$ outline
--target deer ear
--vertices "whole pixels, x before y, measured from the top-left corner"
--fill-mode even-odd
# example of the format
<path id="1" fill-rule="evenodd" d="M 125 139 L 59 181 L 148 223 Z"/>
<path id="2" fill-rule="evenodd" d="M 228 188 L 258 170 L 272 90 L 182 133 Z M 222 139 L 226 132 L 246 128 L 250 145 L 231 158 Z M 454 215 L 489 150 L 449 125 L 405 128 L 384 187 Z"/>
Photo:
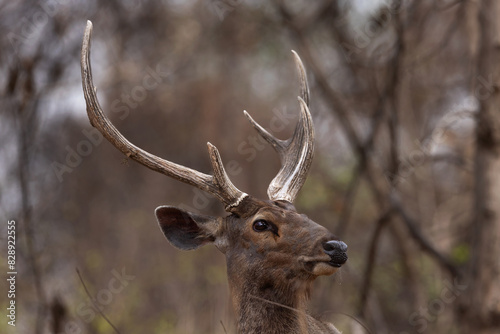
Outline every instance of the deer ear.
<path id="1" fill-rule="evenodd" d="M 161 206 L 154 210 L 160 227 L 162 231 L 171 244 L 176 247 L 183 250 L 190 250 L 195 249 L 205 244 L 215 242 L 215 235 L 219 225 L 219 219 L 215 217 L 191 213 L 174 207 L 166 206 Z"/>

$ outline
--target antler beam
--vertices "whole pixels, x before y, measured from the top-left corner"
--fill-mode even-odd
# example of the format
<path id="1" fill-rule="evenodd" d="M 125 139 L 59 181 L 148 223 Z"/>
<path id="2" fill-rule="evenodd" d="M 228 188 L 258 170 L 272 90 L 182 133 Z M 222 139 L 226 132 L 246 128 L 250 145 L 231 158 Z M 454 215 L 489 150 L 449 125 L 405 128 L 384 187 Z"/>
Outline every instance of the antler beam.
<path id="1" fill-rule="evenodd" d="M 272 181 L 269 186 L 267 192 L 270 200 L 284 200 L 292 203 L 305 181 L 312 162 L 314 147 L 314 130 L 311 115 L 309 109 L 309 88 L 305 71 L 302 61 L 296 52 L 292 50 L 297 68 L 300 82 L 300 96 L 298 97 L 301 113 L 299 121 L 295 129 L 293 136 L 287 140 L 281 140 L 276 138 L 256 122 L 253 119 L 245 110 L 244 113 L 256 130 L 279 154 L 282 166 L 276 177 Z"/>
<path id="2" fill-rule="evenodd" d="M 211 162 L 214 171 L 214 175 L 208 175 L 189 168 L 158 157 L 134 145 L 125 138 L 108 119 L 104 113 L 101 107 L 96 94 L 96 89 L 93 82 L 90 60 L 90 54 L 92 27 L 91 21 L 87 21 L 85 32 L 82 45 L 81 58 L 81 70 L 83 90 L 86 102 L 88 116 L 92 126 L 96 127 L 108 141 L 128 157 L 149 168 L 185 183 L 189 184 L 214 195 L 225 205 L 226 211 L 233 212 L 241 202 L 248 195 L 237 189 L 231 182 L 224 168 L 217 148 L 211 144 L 207 142 Z"/>

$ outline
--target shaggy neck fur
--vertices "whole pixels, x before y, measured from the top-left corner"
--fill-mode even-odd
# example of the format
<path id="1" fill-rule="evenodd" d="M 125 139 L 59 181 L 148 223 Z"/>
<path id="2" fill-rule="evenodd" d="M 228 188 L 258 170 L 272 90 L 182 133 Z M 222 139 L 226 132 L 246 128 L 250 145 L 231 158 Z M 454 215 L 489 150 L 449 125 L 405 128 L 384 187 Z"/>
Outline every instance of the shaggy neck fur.
<path id="1" fill-rule="evenodd" d="M 230 287 L 234 304 L 238 319 L 238 334 L 270 333 L 277 334 L 284 333 L 291 334 L 308 333 L 308 327 L 307 323 L 306 304 L 309 293 L 310 283 L 299 282 L 295 281 L 283 282 L 264 282 L 252 279 L 241 281 L 237 279 L 233 281 L 230 279 L 233 283 Z"/>

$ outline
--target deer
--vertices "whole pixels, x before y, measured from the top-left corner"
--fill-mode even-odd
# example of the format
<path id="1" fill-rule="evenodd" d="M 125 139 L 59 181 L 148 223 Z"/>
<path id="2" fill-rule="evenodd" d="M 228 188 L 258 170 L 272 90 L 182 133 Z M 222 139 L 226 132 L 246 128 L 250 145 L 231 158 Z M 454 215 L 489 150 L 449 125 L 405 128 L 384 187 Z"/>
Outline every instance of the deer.
<path id="1" fill-rule="evenodd" d="M 311 165 L 314 151 L 314 129 L 309 109 L 310 93 L 304 65 L 296 52 L 292 51 L 300 83 L 300 94 L 299 98 L 300 116 L 292 137 L 286 140 L 279 140 L 261 126 L 244 110 L 244 114 L 255 129 L 277 152 L 281 161 L 281 168 L 268 187 L 267 192 L 269 199 L 262 200 L 247 194 L 236 188 L 230 180 L 225 170 L 218 150 L 213 144 L 207 143 L 213 174 L 206 174 L 158 157 L 132 144 L 117 129 L 106 116 L 98 100 L 93 80 L 90 62 L 92 23 L 88 20 L 83 39 L 81 55 L 81 67 L 82 83 L 88 117 L 92 126 L 98 129 L 107 140 L 129 158 L 150 169 L 200 189 L 216 197 L 224 206 L 227 216 L 216 217 L 190 212 L 171 206 L 161 206 L 154 210 L 159 226 L 166 239 L 175 247 L 182 250 L 194 250 L 205 245 L 212 244 L 225 255 L 230 294 L 237 321 L 237 331 L 241 334 L 271 333 L 275 334 L 340 333 L 332 324 L 318 320 L 307 313 L 307 305 L 313 281 L 319 276 L 332 275 L 347 261 L 347 245 L 325 228 L 297 211 L 293 204 L 294 200 L 305 181 Z"/>

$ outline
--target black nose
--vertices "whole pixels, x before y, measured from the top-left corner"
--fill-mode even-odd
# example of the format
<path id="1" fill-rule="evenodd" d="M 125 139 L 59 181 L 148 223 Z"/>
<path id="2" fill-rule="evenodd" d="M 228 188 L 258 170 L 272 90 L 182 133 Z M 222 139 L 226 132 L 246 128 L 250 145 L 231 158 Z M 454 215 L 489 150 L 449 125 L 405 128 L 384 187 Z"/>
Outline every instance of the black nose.
<path id="1" fill-rule="evenodd" d="M 334 266 L 339 267 L 347 261 L 347 254 L 346 254 L 348 246 L 344 242 L 336 240 L 332 240 L 324 243 L 323 245 L 324 251 L 327 254 L 331 257 L 331 261 L 329 263 Z"/>

